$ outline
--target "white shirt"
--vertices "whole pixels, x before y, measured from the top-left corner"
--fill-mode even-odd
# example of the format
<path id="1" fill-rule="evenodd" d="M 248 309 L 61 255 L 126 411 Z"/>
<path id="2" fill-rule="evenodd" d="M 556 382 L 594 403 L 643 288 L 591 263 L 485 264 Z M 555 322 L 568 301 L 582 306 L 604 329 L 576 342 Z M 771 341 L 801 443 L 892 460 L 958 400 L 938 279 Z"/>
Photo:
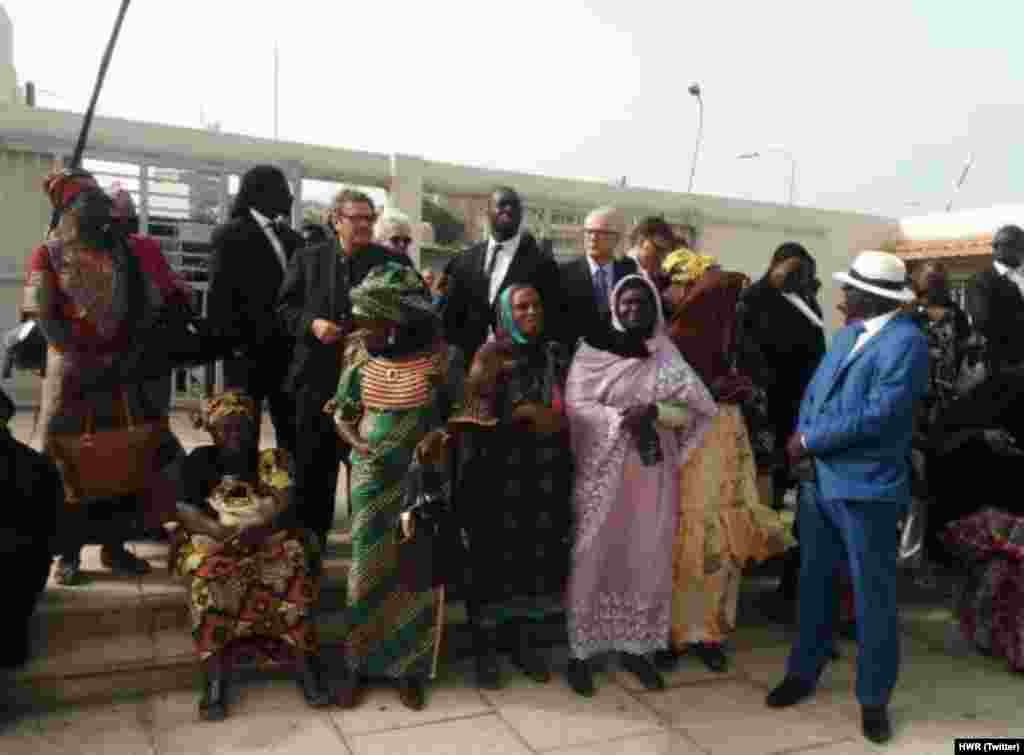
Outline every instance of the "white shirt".
<path id="1" fill-rule="evenodd" d="M 259 224 L 275 252 L 281 265 L 283 270 L 287 270 L 288 265 L 283 246 L 276 233 L 271 226 L 273 222 L 251 207 L 249 211 L 255 221 Z"/>
<path id="2" fill-rule="evenodd" d="M 1024 274 L 1019 269 L 1015 270 L 998 261 L 994 261 L 994 266 L 997 272 L 1002 276 L 1007 278 L 1017 286 L 1024 297 Z"/>
<path id="3" fill-rule="evenodd" d="M 514 258 L 521 240 L 521 232 L 506 241 L 498 242 L 492 237 L 489 241 L 485 259 L 484 270 L 488 270 L 496 247 L 500 244 L 501 250 L 495 263 L 489 284 L 489 301 L 493 304 L 500 288 L 506 276 Z"/>
<path id="4" fill-rule="evenodd" d="M 865 329 L 859 336 L 848 356 L 847 361 L 853 357 L 857 352 L 861 350 L 868 341 L 879 333 L 886 324 L 899 314 L 899 310 L 895 310 L 886 314 L 874 317 L 863 321 L 862 324 Z"/>
<path id="5" fill-rule="evenodd" d="M 822 319 L 799 295 L 789 292 L 784 292 L 783 296 L 789 301 L 810 321 L 819 328 L 824 329 L 824 323 Z"/>

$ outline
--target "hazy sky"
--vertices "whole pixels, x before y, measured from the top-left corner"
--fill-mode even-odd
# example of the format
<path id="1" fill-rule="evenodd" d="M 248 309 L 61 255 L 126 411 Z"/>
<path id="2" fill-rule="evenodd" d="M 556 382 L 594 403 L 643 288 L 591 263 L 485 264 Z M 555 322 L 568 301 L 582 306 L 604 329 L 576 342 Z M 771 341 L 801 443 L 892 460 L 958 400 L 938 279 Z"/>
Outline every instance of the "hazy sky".
<path id="1" fill-rule="evenodd" d="M 900 216 L 940 210 L 970 151 L 977 161 L 957 202 L 958 208 L 1024 200 L 1024 34 L 1024 1 L 858 0 L 679 2 L 675 0 L 553 0 L 342 3 L 314 0 L 262 4 L 237 0 L 134 0 L 98 110 L 103 114 L 198 127 L 201 111 L 229 132 L 273 136 L 273 45 L 280 47 L 280 137 L 286 139 L 545 174 L 611 181 L 627 175 L 630 185 L 686 191 L 697 125 L 697 102 L 685 92 L 691 81 L 701 82 L 705 103 L 704 141 L 694 185 L 695 192 L 785 202 L 790 165 L 782 155 L 767 154 L 759 160 L 736 160 L 738 153 L 780 147 L 796 155 L 798 203 Z M 14 53 L 20 81 L 36 81 L 42 106 L 84 110 L 119 1 L 85 3 L 0 0 L 14 22 Z"/>

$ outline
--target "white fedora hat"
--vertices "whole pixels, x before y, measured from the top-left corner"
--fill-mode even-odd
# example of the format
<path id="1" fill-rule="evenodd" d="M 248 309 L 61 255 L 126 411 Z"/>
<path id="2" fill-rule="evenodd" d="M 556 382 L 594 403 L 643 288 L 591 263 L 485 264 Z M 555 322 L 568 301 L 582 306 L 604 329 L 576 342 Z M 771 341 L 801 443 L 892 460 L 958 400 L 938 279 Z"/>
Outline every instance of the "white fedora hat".
<path id="1" fill-rule="evenodd" d="M 851 286 L 876 295 L 902 302 L 912 302 L 917 298 L 907 284 L 907 273 L 905 263 L 898 257 L 889 253 L 878 251 L 864 251 L 857 255 L 848 272 L 834 273 L 834 279 L 845 285 Z"/>

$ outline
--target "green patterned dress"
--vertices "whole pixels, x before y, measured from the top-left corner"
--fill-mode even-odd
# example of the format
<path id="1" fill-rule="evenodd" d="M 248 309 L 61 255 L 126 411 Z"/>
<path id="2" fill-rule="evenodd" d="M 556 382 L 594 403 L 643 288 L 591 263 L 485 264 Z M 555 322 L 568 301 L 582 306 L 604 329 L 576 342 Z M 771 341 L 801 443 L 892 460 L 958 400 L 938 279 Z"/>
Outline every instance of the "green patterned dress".
<path id="1" fill-rule="evenodd" d="M 347 423 L 357 424 L 371 451 L 364 455 L 354 449 L 351 456 L 351 525 L 353 560 L 348 583 L 348 624 L 351 630 L 346 641 L 346 657 L 351 671 L 369 678 L 431 677 L 436 638 L 437 596 L 434 590 L 412 593 L 403 588 L 399 579 L 398 548 L 395 536 L 408 472 L 416 446 L 429 431 L 441 427 L 442 419 L 431 388 L 440 380 L 440 354 L 429 353 L 403 359 L 365 358 L 350 365 L 342 376 L 336 398 L 338 418 Z"/>

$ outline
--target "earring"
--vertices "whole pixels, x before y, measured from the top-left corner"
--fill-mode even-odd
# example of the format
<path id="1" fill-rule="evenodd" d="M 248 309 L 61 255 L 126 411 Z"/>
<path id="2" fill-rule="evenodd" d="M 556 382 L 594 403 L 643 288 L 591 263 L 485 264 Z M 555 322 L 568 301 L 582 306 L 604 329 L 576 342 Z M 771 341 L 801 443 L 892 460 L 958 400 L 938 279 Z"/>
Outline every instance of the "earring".
<path id="1" fill-rule="evenodd" d="M 388 332 L 387 341 L 388 345 L 395 345 L 397 338 L 396 331 L 393 329 Z"/>

